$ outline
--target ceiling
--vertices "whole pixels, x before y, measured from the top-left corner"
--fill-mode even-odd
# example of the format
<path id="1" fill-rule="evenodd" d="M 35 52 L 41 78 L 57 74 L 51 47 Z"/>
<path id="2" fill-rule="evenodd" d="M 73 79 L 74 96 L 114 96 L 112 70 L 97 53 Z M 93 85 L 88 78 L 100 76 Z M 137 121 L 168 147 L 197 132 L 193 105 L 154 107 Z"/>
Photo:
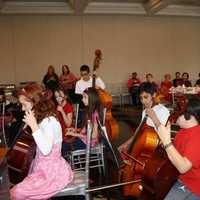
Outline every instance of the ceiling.
<path id="1" fill-rule="evenodd" d="M 191 16 L 200 17 L 200 0 L 0 0 L 0 15 L 9 14 L 63 14 L 74 15 L 97 14 L 118 14 L 151 15 L 160 15 L 183 16 Z"/>

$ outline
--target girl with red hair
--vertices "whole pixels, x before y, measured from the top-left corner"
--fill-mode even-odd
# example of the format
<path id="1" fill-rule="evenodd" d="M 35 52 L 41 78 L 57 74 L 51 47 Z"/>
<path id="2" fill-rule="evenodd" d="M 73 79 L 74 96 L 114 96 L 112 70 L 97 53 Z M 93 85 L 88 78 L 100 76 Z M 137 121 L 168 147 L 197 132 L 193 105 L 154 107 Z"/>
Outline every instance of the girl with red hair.
<path id="1" fill-rule="evenodd" d="M 19 101 L 22 106 L 22 110 L 25 112 L 23 120 L 31 129 L 33 138 L 37 146 L 35 159 L 32 162 L 29 172 L 28 176 L 21 182 L 16 185 L 11 189 L 10 194 L 12 200 L 35 200 L 48 199 L 61 190 L 68 184 L 72 181 L 73 177 L 73 173 L 68 163 L 61 156 L 62 134 L 62 130 L 59 122 L 56 118 L 55 111 L 55 106 L 53 102 L 44 91 L 42 87 L 36 84 L 31 84 L 24 87 L 19 93 Z"/>

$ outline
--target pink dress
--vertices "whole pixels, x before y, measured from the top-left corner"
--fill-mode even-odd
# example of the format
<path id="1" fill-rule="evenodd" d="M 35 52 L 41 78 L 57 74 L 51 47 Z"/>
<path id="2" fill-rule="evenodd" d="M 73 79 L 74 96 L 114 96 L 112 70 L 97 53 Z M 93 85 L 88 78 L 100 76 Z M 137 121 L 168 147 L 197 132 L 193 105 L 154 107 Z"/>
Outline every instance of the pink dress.
<path id="1" fill-rule="evenodd" d="M 61 143 L 53 144 L 52 149 L 48 155 L 43 155 L 38 146 L 36 152 L 36 156 L 31 165 L 28 176 L 21 182 L 15 186 L 10 190 L 10 195 L 12 200 L 44 200 L 49 198 L 61 190 L 70 183 L 73 179 L 73 173 L 70 166 L 61 155 Z"/>

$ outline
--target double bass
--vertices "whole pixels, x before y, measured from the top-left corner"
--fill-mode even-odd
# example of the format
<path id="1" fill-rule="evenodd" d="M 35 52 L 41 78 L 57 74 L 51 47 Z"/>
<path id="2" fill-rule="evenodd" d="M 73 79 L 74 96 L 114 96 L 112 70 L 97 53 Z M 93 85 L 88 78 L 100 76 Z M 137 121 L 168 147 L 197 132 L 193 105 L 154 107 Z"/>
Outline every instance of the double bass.
<path id="1" fill-rule="evenodd" d="M 105 119 L 105 124 L 109 138 L 112 141 L 118 138 L 119 130 L 118 124 L 117 123 L 115 119 L 113 118 L 111 110 L 112 108 L 112 97 L 104 90 L 100 88 L 97 89 L 102 105 L 106 108 Z M 95 52 L 95 56 L 93 66 L 93 87 L 95 87 L 96 76 L 96 72 L 100 65 L 102 58 L 102 53 L 100 49 L 96 49 Z"/>

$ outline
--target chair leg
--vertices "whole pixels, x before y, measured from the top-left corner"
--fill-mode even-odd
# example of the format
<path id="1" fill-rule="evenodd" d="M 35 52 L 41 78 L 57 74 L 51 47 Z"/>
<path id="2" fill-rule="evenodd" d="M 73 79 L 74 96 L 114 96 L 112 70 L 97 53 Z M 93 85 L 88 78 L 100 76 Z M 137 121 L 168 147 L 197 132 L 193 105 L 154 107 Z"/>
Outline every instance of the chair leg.
<path id="1" fill-rule="evenodd" d="M 91 194 L 87 193 L 85 195 L 85 200 L 90 200 L 90 195 Z"/>

